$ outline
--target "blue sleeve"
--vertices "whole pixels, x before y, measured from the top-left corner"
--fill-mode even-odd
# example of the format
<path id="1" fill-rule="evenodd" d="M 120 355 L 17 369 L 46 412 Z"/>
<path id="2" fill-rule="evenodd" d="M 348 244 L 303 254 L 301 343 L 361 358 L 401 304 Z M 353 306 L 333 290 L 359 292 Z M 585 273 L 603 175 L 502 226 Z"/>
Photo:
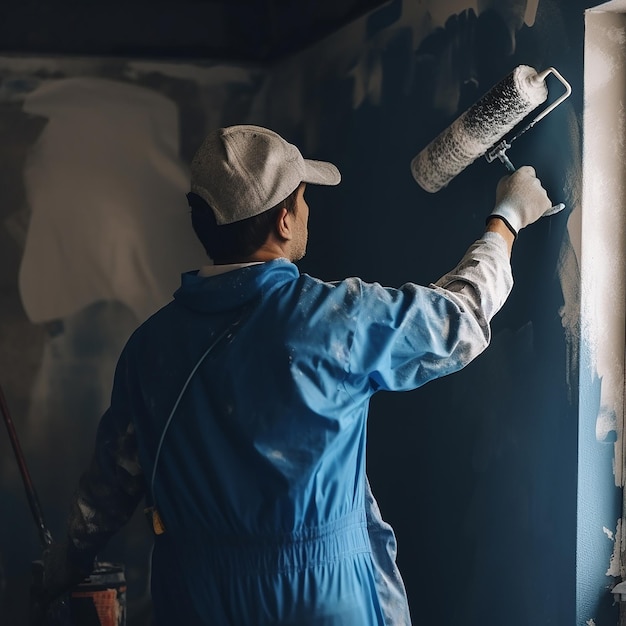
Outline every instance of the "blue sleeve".
<path id="1" fill-rule="evenodd" d="M 398 289 L 386 288 L 378 284 L 361 284 L 362 290 L 354 340 L 350 356 L 350 375 L 360 377 L 367 376 L 372 391 L 383 390 L 404 391 L 416 388 L 431 380 L 459 370 L 482 352 L 490 342 L 490 320 L 503 305 L 513 285 L 508 251 L 505 240 L 494 232 L 486 234 L 472 245 L 457 266 L 435 283 L 427 287 L 409 283 Z"/>

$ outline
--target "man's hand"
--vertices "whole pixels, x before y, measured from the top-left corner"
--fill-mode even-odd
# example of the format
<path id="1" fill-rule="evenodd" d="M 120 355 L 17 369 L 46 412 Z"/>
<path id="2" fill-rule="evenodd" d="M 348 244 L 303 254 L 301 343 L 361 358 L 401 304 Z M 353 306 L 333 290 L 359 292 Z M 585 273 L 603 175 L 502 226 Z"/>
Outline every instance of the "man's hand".
<path id="1" fill-rule="evenodd" d="M 540 181 L 536 176 L 534 168 L 527 166 L 522 166 L 512 174 L 501 179 L 497 185 L 495 207 L 489 217 L 502 219 L 515 235 L 523 228 L 536 221 L 544 215 L 555 213 L 547 194 Z M 560 208 L 564 208 L 563 204 Z"/>
<path id="2" fill-rule="evenodd" d="M 32 625 L 45 623 L 48 611 L 55 603 L 59 599 L 71 589 L 80 583 L 91 573 L 93 566 L 84 563 L 80 563 L 73 557 L 74 553 L 68 543 L 54 542 L 46 547 L 42 555 L 42 563 L 41 578 L 32 586 L 31 611 L 30 621 Z"/>

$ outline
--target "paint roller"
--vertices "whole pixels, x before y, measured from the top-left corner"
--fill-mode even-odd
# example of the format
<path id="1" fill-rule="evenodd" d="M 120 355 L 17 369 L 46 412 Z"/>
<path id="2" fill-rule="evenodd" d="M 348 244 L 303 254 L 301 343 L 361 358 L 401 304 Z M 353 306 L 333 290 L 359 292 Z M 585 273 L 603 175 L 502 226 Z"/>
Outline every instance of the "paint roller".
<path id="1" fill-rule="evenodd" d="M 511 173 L 515 168 L 506 154 L 512 143 L 562 103 L 571 93 L 570 85 L 555 68 L 551 67 L 539 73 L 532 66 L 520 65 L 493 87 L 426 146 L 411 162 L 411 170 L 414 178 L 425 191 L 433 193 L 446 186 L 455 176 L 482 155 L 489 163 L 498 158 Z M 503 138 L 533 111 L 548 99 L 546 79 L 551 73 L 565 86 L 565 92 L 527 124 L 509 140 Z M 565 206 L 559 203 L 548 214 L 561 210 Z"/>

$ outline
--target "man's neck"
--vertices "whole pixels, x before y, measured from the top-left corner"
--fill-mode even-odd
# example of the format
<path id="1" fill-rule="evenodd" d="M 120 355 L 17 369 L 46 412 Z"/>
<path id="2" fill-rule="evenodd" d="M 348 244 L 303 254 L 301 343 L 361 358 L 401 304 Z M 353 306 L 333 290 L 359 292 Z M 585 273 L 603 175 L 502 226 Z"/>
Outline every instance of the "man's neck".
<path id="1" fill-rule="evenodd" d="M 235 257 L 227 259 L 222 259 L 215 264 L 223 265 L 227 265 L 251 263 L 260 263 L 270 261 L 279 258 L 289 258 L 288 253 L 284 246 L 282 246 L 276 242 L 268 241 L 250 255 L 243 257 Z"/>
<path id="2" fill-rule="evenodd" d="M 243 263 L 227 263 L 208 265 L 202 266 L 198 271 L 198 277 L 208 277 L 215 276 L 232 271 L 260 263 L 258 262 L 245 262 Z"/>

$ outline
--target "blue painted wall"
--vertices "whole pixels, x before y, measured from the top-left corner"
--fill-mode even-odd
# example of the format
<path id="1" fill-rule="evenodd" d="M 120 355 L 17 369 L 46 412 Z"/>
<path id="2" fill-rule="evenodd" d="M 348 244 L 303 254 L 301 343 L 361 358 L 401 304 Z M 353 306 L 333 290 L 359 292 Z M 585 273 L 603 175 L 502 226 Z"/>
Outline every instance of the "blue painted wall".
<path id="1" fill-rule="evenodd" d="M 407 33 L 398 30 L 381 54 L 383 82 L 380 104 L 363 104 L 332 131 L 340 138 L 338 156 L 344 176 L 339 203 L 328 193 L 321 225 L 312 224 L 312 249 L 306 267 L 329 278 L 354 273 L 389 284 L 432 281 L 454 264 L 466 244 L 481 231 L 502 166 L 477 161 L 434 197 L 416 187 L 406 169 L 411 156 L 500 78 L 522 63 L 541 69 L 554 65 L 572 84 L 573 96 L 514 145 L 509 154 L 515 164 L 533 164 L 554 200 L 566 202 L 568 210 L 521 233 L 512 257 L 516 283 L 512 296 L 494 322 L 492 346 L 464 371 L 404 396 L 381 396 L 372 403 L 369 464 L 372 483 L 384 513 L 398 531 L 400 567 L 404 574 L 416 623 L 537 625 L 616 625 L 618 611 L 608 590 L 616 580 L 606 575 L 614 545 L 605 532 L 615 532 L 620 512 L 621 490 L 614 486 L 612 445 L 596 441 L 600 385 L 577 323 L 562 312 L 579 306 L 579 286 L 567 222 L 580 219 L 584 11 L 589 5 L 572 2 L 540 2 L 534 26 L 507 27 L 505 3 L 493 2 L 477 16 L 471 9 L 451 15 L 443 27 L 430 31 L 411 56 Z M 314 250 L 330 220 L 337 231 L 321 253 Z M 551 99 L 562 92 L 558 82 L 549 82 Z"/>

